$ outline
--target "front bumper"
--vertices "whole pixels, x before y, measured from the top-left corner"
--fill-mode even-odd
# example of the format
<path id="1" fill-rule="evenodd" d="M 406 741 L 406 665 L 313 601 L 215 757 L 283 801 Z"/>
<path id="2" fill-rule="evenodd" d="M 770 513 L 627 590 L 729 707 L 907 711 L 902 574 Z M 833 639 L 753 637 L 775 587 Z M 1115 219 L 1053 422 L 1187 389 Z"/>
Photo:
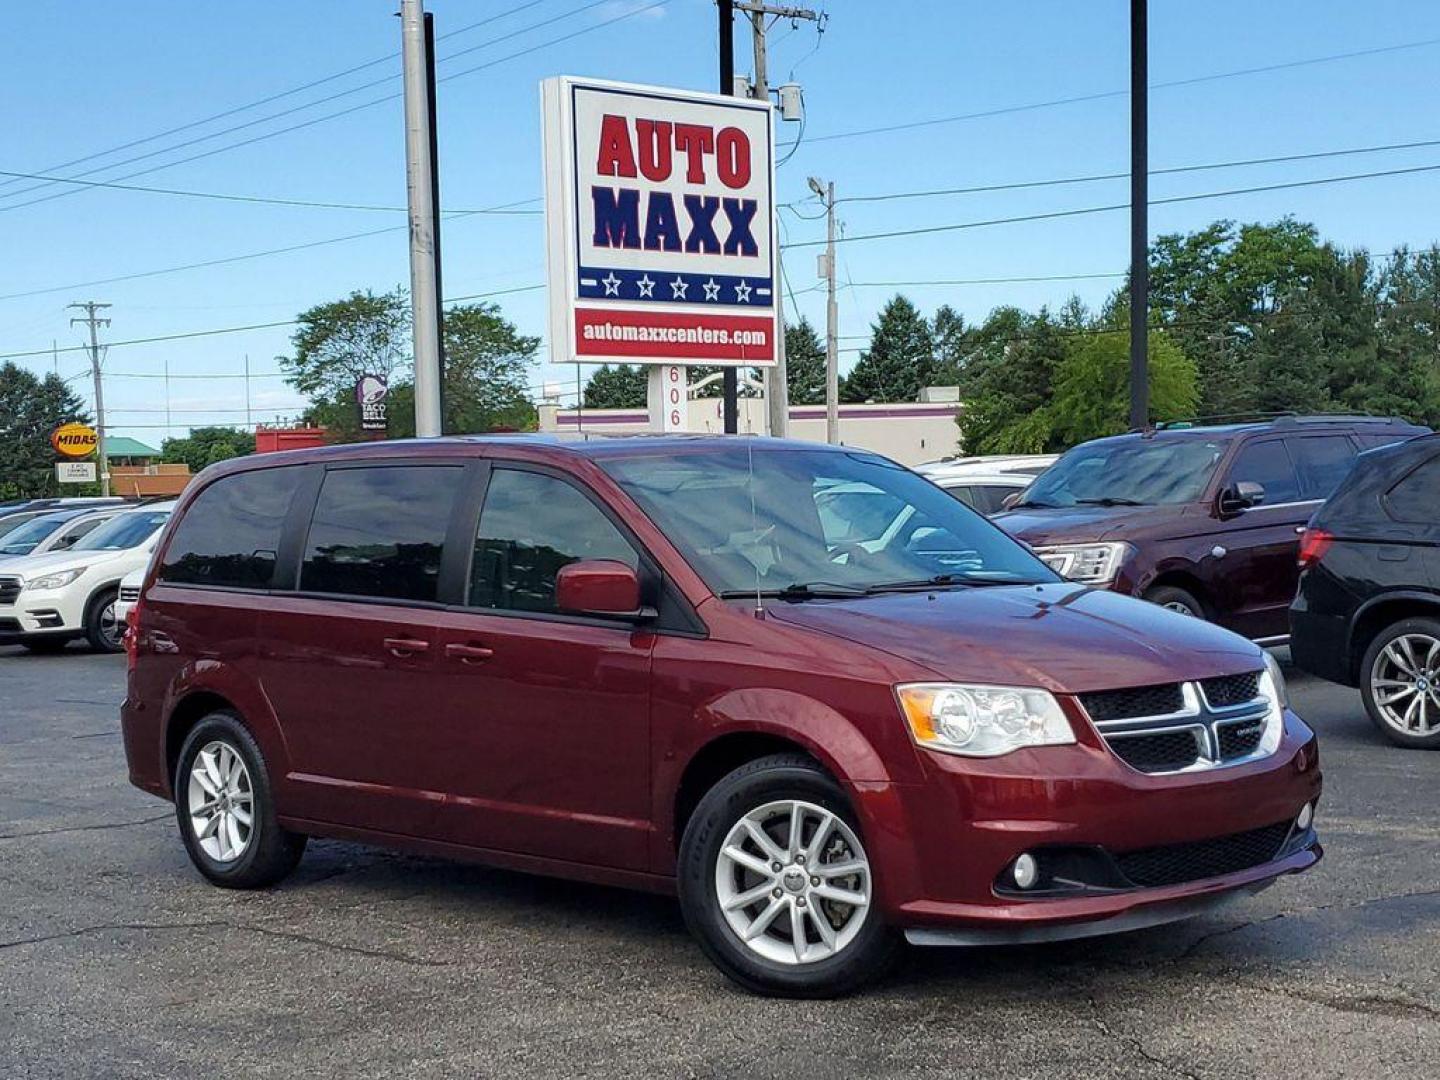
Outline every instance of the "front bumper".
<path id="1" fill-rule="evenodd" d="M 947 931 L 952 943 L 1053 940 L 1136 928 L 1185 918 L 1230 895 L 1259 889 L 1282 875 L 1309 870 L 1324 854 L 1312 829 L 1288 829 L 1305 805 L 1319 800 L 1322 783 L 1314 735 L 1298 717 L 1286 711 L 1282 743 L 1274 755 L 1239 765 L 1180 774 L 1152 775 L 1132 770 L 1095 738 L 1069 746 L 1024 751 L 985 761 L 922 753 L 927 782 L 917 784 L 858 785 L 855 793 L 876 873 L 877 898 L 889 921 L 922 940 L 931 939 L 920 931 Z M 1211 876 L 1139 887 L 1124 880 L 1083 881 L 1079 888 L 1021 890 L 1000 888 L 1020 854 L 1086 851 L 1117 860 L 1266 830 L 1279 828 L 1275 857 Z"/>
<path id="2" fill-rule="evenodd" d="M 58 602 L 49 602 L 55 599 L 52 594 L 41 594 L 33 600 L 22 595 L 21 602 L 14 605 L 0 606 L 0 637 L 25 637 L 55 634 L 73 634 L 82 629 L 66 606 Z"/>

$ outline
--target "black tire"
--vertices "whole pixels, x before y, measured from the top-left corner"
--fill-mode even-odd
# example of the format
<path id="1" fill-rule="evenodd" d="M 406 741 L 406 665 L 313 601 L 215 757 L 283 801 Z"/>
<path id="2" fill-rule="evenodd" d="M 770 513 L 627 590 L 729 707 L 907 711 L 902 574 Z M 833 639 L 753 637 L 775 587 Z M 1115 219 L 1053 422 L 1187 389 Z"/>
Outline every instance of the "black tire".
<path id="1" fill-rule="evenodd" d="M 870 903 L 859 928 L 847 944 L 826 958 L 800 964 L 779 963 L 752 950 L 727 923 L 717 891 L 717 861 L 730 829 L 745 815 L 768 803 L 784 800 L 803 801 L 833 813 L 859 839 L 860 828 L 841 786 L 811 759 L 800 753 L 780 753 L 753 761 L 728 774 L 703 797 L 688 822 L 681 841 L 677 872 L 679 893 L 685 921 L 707 956 L 728 978 L 749 991 L 762 995 L 801 998 L 831 998 L 849 993 L 882 975 L 899 955 L 901 936 L 882 920 L 872 884 Z"/>
<path id="2" fill-rule="evenodd" d="M 177 821 L 187 853 L 200 873 L 216 886 L 235 889 L 265 888 L 281 880 L 294 870 L 304 851 L 307 837 L 281 829 L 277 821 L 270 776 L 257 743 L 235 713 L 219 710 L 206 716 L 188 733 L 179 756 L 173 783 Z M 218 742 L 243 761 L 249 782 L 251 826 L 240 856 L 222 861 L 205 850 L 193 824 L 189 800 L 191 767 L 202 750 Z"/>
<path id="3" fill-rule="evenodd" d="M 49 636 L 28 639 L 21 642 L 22 646 L 31 653 L 42 655 L 54 654 L 64 650 L 69 643 L 70 638 L 62 636 Z"/>
<path id="4" fill-rule="evenodd" d="M 92 649 L 98 652 L 113 653 L 123 651 L 123 637 L 124 627 L 114 622 L 114 608 L 118 595 L 118 588 L 113 586 L 101 590 L 91 597 L 86 608 L 84 623 L 85 636 Z"/>
<path id="5" fill-rule="evenodd" d="M 1204 606 L 1194 595 L 1183 589 L 1173 586 L 1159 586 L 1146 591 L 1143 596 L 1146 601 L 1177 611 L 1182 607 L 1186 610 L 1181 613 L 1205 620 L 1207 616 Z"/>
<path id="6" fill-rule="evenodd" d="M 1389 720 L 1376 698 L 1373 682 L 1383 653 L 1394 642 L 1403 637 L 1422 636 L 1440 642 L 1440 618 L 1417 617 L 1402 620 L 1382 630 L 1369 645 L 1361 662 L 1358 679 L 1365 708 L 1374 725 L 1394 744 L 1406 748 L 1440 750 L 1440 726 L 1428 734 L 1408 732 Z M 1427 695 L 1426 707 L 1428 724 L 1440 725 L 1440 692 L 1432 689 L 1440 678 L 1440 651 L 1433 658 L 1423 657 L 1420 672 L 1428 687 L 1423 693 Z"/>

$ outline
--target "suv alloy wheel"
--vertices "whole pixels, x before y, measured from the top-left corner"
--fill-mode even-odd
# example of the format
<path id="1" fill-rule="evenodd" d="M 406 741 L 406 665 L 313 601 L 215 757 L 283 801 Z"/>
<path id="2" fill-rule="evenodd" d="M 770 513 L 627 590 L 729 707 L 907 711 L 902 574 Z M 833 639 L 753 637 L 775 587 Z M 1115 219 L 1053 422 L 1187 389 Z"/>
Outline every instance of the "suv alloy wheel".
<path id="1" fill-rule="evenodd" d="M 1432 618 L 1411 618 L 1397 623 L 1380 633 L 1367 650 L 1361 666 L 1361 689 L 1366 709 L 1375 725 L 1395 744 L 1411 748 L 1440 748 L 1440 620 Z"/>

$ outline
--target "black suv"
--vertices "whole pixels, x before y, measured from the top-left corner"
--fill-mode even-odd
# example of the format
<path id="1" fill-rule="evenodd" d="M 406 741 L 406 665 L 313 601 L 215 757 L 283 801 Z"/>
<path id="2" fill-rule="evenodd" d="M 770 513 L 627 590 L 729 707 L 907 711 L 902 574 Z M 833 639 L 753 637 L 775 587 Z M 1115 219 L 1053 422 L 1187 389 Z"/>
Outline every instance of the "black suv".
<path id="1" fill-rule="evenodd" d="M 1353 471 L 1312 519 L 1301 539 L 1299 591 L 1291 609 L 1293 659 L 1297 665 L 1328 680 L 1359 687 L 1372 721 L 1397 745 L 1440 749 L 1440 435 L 1430 435 L 1362 454 Z"/>

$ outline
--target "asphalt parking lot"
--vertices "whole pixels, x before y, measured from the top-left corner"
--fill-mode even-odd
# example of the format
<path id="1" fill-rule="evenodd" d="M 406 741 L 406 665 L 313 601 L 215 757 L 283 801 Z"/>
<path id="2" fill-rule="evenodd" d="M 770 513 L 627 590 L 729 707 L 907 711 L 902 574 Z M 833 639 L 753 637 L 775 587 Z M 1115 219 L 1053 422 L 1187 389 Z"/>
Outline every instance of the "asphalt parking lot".
<path id="1" fill-rule="evenodd" d="M 1041 948 L 913 952 L 889 981 L 856 998 L 823 1004 L 760 1000 L 730 988 L 688 938 L 672 900 L 314 841 L 298 873 L 270 893 L 228 893 L 205 885 L 186 860 L 168 806 L 128 786 L 117 725 L 125 659 L 72 650 L 47 658 L 0 646 L 0 1077 L 257 1075 L 682 1076 L 1337 1077 L 1440 1076 L 1440 755 L 1392 749 L 1365 720 L 1357 694 L 1291 673 L 1295 706 L 1321 733 L 1327 789 L 1318 825 L 1329 854 L 1318 869 L 1198 922 L 1107 939 Z"/>

